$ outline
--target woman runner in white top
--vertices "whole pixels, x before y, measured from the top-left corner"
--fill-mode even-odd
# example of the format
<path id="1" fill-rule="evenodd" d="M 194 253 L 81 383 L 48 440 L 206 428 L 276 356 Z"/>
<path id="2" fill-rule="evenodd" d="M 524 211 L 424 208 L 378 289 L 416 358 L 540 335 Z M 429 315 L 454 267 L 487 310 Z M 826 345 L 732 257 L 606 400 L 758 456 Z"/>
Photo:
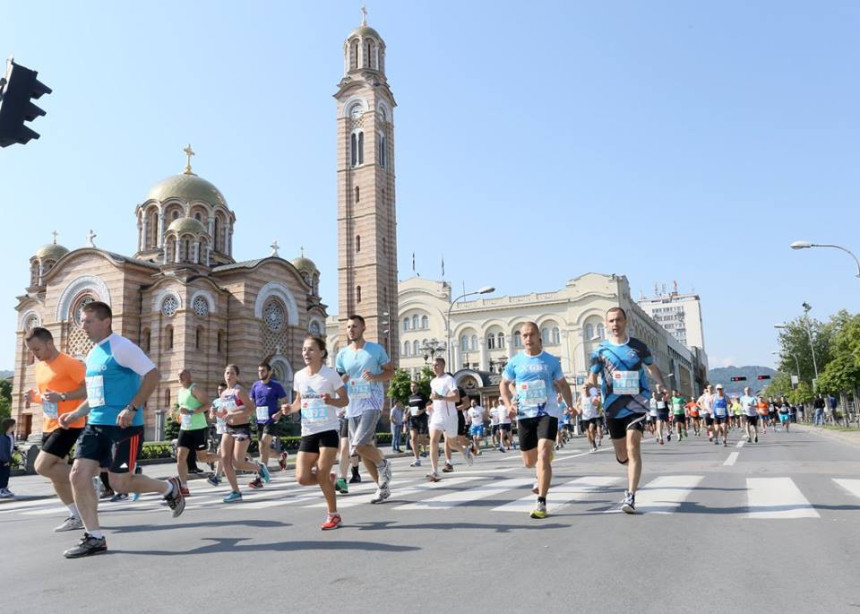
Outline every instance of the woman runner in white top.
<path id="1" fill-rule="evenodd" d="M 325 340 L 309 334 L 305 339 L 302 348 L 302 357 L 307 366 L 296 374 L 294 381 L 296 396 L 292 405 L 284 405 L 282 409 L 285 413 L 301 411 L 302 437 L 297 457 L 296 474 L 298 483 L 302 485 L 318 484 L 325 498 L 328 512 L 325 521 L 321 526 L 322 530 L 336 529 L 343 521 L 337 511 L 335 485 L 336 476 L 331 471 L 337 455 L 339 444 L 339 410 L 348 406 L 348 398 L 343 380 L 334 369 L 322 364 L 328 355 Z"/>

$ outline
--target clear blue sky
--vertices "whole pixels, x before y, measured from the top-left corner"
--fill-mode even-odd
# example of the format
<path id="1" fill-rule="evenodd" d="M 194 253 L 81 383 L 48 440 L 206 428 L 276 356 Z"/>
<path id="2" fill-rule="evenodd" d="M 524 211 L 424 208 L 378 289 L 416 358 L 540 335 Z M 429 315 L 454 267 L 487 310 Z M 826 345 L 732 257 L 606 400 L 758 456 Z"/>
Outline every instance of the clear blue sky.
<path id="1" fill-rule="evenodd" d="M 568 279 L 589 271 L 626 274 L 635 294 L 676 279 L 682 291 L 694 289 L 702 297 L 706 343 L 712 366 L 773 363 L 774 323 L 796 317 L 807 300 L 818 317 L 860 306 L 860 284 L 851 258 L 834 250 L 791 251 L 787 244 L 798 239 L 841 244 L 860 252 L 858 225 L 860 194 L 859 4 L 851 1 L 799 2 L 412 2 L 381 0 L 369 2 L 369 22 L 387 40 L 387 73 L 399 106 L 395 113 L 400 277 L 410 277 L 413 250 L 421 276 L 438 278 L 443 254 L 449 280 L 470 288 L 492 283 L 501 295 L 558 289 Z M 233 255 L 242 260 L 266 255 L 274 238 L 289 259 L 303 244 L 322 272 L 321 293 L 333 313 L 336 309 L 335 88 L 342 74 L 342 41 L 360 21 L 359 1 L 253 2 L 5 2 L 0 23 L 0 55 L 12 53 L 55 91 L 39 103 L 49 114 L 34 124 L 42 139 L 0 150 L 0 199 L 6 233 L 4 290 L 0 302 L 0 369 L 13 367 L 16 298 L 28 284 L 28 257 L 57 230 L 67 248 L 81 247 L 91 227 L 100 247 L 131 255 L 136 245 L 135 207 L 154 183 L 183 169 L 185 144 L 195 148 L 194 171 L 219 186 L 238 218 Z"/>

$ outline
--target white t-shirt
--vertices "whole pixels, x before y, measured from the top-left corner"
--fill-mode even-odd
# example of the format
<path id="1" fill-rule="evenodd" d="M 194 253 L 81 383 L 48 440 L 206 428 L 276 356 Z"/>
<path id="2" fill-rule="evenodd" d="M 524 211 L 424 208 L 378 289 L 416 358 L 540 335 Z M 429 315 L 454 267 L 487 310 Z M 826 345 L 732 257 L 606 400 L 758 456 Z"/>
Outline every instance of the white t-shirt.
<path id="1" fill-rule="evenodd" d="M 498 411 L 498 407 L 493 407 L 488 411 L 489 419 L 490 417 L 491 426 L 496 426 L 499 422 Z"/>
<path id="2" fill-rule="evenodd" d="M 500 425 L 505 424 L 511 424 L 512 421 L 509 415 L 508 408 L 503 404 L 498 404 L 497 411 L 498 421 Z"/>
<path id="3" fill-rule="evenodd" d="M 598 418 L 598 412 L 597 408 L 596 397 L 584 396 L 581 401 L 582 414 L 581 417 L 582 420 L 590 420 Z"/>
<path id="4" fill-rule="evenodd" d="M 748 396 L 744 395 L 739 399 L 744 415 L 749 416 L 757 416 L 757 401 L 756 397 L 752 396 Z"/>
<path id="5" fill-rule="evenodd" d="M 337 396 L 336 391 L 345 386 L 342 379 L 332 367 L 323 365 L 318 373 L 311 376 L 309 366 L 295 374 L 294 387 L 301 396 L 301 420 L 303 437 L 331 430 L 338 431 L 339 427 L 338 408 L 323 403 L 323 395 L 328 394 L 333 397 Z"/>
<path id="6" fill-rule="evenodd" d="M 469 409 L 469 414 L 471 418 L 471 423 L 474 425 L 483 425 L 483 421 L 484 409 L 482 406 L 478 405 Z"/>
<path id="7" fill-rule="evenodd" d="M 714 396 L 707 393 L 705 393 L 699 397 L 698 401 L 701 406 L 701 413 L 711 415 L 713 412 L 713 402 Z"/>
<path id="8" fill-rule="evenodd" d="M 656 398 L 651 398 L 649 402 L 650 411 L 650 415 L 653 417 L 657 417 L 657 402 Z"/>
<path id="9" fill-rule="evenodd" d="M 431 392 L 433 392 L 440 396 L 447 396 L 458 389 L 453 376 L 444 373 L 442 376 L 432 379 L 430 383 Z M 456 406 L 453 401 L 439 400 L 432 400 L 433 410 L 431 417 L 431 421 L 436 422 L 441 422 L 451 416 L 456 416 Z"/>

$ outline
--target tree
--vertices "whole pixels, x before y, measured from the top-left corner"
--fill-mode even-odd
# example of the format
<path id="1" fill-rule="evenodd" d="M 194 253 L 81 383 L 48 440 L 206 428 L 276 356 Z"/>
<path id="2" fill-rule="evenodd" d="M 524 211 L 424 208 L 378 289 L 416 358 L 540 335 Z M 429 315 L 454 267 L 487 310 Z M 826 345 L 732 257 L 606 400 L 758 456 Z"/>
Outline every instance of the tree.
<path id="1" fill-rule="evenodd" d="M 793 391 L 789 373 L 781 372 L 774 376 L 770 383 L 761 391 L 761 396 L 766 397 L 776 397 L 787 396 Z"/>
<path id="2" fill-rule="evenodd" d="M 814 395 L 811 385 L 804 381 L 805 382 L 800 382 L 796 388 L 786 395 L 789 402 L 794 405 L 798 405 L 802 403 L 807 405 L 812 402 Z"/>
<path id="3" fill-rule="evenodd" d="M 409 396 L 411 395 L 411 386 L 412 378 L 409 372 L 404 369 L 397 369 L 392 379 L 390 380 L 388 393 L 390 398 L 403 404 L 407 404 Z M 428 366 L 424 366 L 421 370 L 417 379 L 419 386 L 419 392 L 429 397 L 430 393 L 430 387 L 429 382 L 434 376 L 432 371 Z"/>
<path id="4" fill-rule="evenodd" d="M 779 332 L 780 358 L 779 371 L 797 374 L 799 379 L 811 382 L 815 377 L 815 368 L 816 364 L 820 376 L 831 359 L 831 343 L 835 333 L 841 325 L 844 318 L 848 316 L 847 312 L 842 311 L 831 318 L 831 322 L 823 323 L 814 319 L 810 319 L 805 316 L 787 323 Z M 812 357 L 811 347 L 815 348 L 815 364 Z M 810 336 L 812 341 L 810 346 Z"/>
<path id="5" fill-rule="evenodd" d="M 12 384 L 11 380 L 6 379 L 2 379 L 0 382 L 0 420 L 8 418 L 11 416 Z"/>
<path id="6" fill-rule="evenodd" d="M 851 315 L 843 311 L 834 316 L 834 332 L 832 342 L 832 359 L 821 374 L 818 383 L 821 391 L 835 394 L 849 392 L 853 394 L 855 390 L 860 384 L 860 315 Z"/>

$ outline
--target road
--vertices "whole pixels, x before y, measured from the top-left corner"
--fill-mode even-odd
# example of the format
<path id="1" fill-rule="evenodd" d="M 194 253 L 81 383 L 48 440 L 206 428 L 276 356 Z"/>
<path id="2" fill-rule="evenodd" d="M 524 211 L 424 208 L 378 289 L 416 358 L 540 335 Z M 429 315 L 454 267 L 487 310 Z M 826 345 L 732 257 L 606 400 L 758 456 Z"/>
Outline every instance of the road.
<path id="1" fill-rule="evenodd" d="M 579 439 L 557 453 L 547 519 L 529 519 L 531 474 L 521 467 L 518 454 L 486 450 L 470 469 L 461 463 L 437 485 L 422 480 L 427 467 L 409 468 L 407 457 L 394 460 L 393 497 L 384 505 L 369 505 L 371 486 L 363 483 L 338 500 L 345 526 L 329 533 L 318 530 L 325 513 L 319 491 L 295 485 L 293 471 L 273 474 L 273 482 L 262 491 L 248 492 L 240 505 L 221 504 L 224 491 L 195 480 L 185 513 L 176 521 L 152 495 L 133 502 L 100 505 L 110 552 L 83 560 L 66 560 L 60 555 L 80 534 L 50 532 L 65 516 L 56 499 L 43 498 L 0 503 L 0 540 L 3 553 L 2 592 L 5 612 L 53 610 L 107 612 L 124 605 L 133 611 L 176 612 L 197 609 L 218 612 L 278 607 L 295 611 L 389 612 L 394 611 L 502 612 L 512 610 L 635 612 L 723 612 L 729 610 L 768 612 L 840 612 L 860 609 L 857 569 L 860 558 L 860 463 L 857 445 L 807 431 L 769 433 L 757 444 L 738 444 L 736 432 L 729 448 L 711 445 L 703 438 L 661 445 L 643 442 L 645 468 L 635 517 L 614 511 L 624 489 L 623 472 L 606 446 L 593 455 Z M 32 477 L 10 485 L 21 494 Z M 154 476 L 168 467 L 147 468 Z"/>

